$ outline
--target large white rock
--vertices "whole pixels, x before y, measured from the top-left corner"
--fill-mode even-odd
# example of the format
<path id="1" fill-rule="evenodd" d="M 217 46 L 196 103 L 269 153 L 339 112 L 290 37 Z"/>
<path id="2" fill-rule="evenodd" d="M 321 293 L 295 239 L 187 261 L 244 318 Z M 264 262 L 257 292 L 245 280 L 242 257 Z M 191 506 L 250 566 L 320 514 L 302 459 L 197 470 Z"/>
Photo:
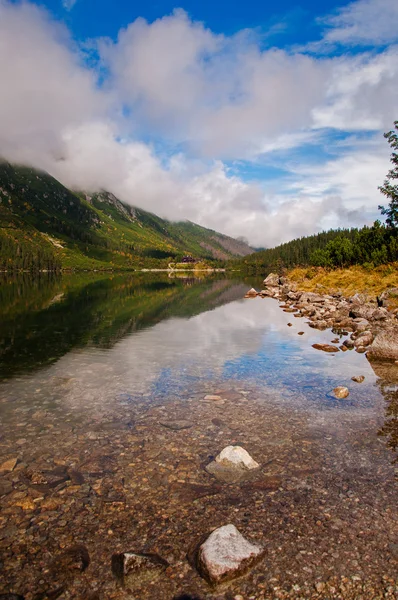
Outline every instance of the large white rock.
<path id="1" fill-rule="evenodd" d="M 244 468 L 249 470 L 258 468 L 260 465 L 255 461 L 245 449 L 239 446 L 226 446 L 216 458 L 215 461 L 225 466 L 238 467 Z"/>
<path id="2" fill-rule="evenodd" d="M 274 273 L 270 273 L 266 278 L 263 283 L 266 287 L 272 286 L 272 287 L 280 285 L 279 284 L 279 275 L 278 275 Z"/>
<path id="3" fill-rule="evenodd" d="M 256 562 L 260 559 L 263 552 L 263 548 L 246 540 L 233 524 L 228 524 L 213 531 L 199 548 L 197 555 L 197 567 L 199 571 L 210 583 L 215 584 L 238 577 L 244 573 Z"/>

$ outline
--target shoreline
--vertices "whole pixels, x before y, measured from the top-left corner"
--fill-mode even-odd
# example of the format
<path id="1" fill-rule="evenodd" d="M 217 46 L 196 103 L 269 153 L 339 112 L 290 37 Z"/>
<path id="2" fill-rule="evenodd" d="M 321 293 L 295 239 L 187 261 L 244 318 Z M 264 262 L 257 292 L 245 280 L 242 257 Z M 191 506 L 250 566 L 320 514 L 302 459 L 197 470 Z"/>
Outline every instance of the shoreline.
<path id="1" fill-rule="evenodd" d="M 356 293 L 351 296 L 344 296 L 340 290 L 330 294 L 322 288 L 315 288 L 318 292 L 300 290 L 298 284 L 287 277 L 283 277 L 271 272 L 263 282 L 264 289 L 258 292 L 253 288 L 246 294 L 245 298 L 263 297 L 271 297 L 283 302 L 281 308 L 296 318 L 308 318 L 307 323 L 310 327 L 321 330 L 331 329 L 333 333 L 337 335 L 336 343 L 343 342 L 338 346 L 331 346 L 317 349 L 329 352 L 334 352 L 354 350 L 359 353 L 365 353 L 368 359 L 379 361 L 389 361 L 398 363 L 398 309 L 396 305 L 398 298 L 398 287 L 386 289 L 377 297 L 364 293 Z"/>

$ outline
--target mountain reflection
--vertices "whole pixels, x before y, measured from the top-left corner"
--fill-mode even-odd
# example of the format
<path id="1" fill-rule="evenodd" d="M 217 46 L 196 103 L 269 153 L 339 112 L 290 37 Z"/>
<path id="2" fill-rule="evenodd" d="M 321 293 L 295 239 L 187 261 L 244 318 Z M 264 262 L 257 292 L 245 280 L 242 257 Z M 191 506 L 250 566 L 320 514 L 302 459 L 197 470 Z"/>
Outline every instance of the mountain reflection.
<path id="1" fill-rule="evenodd" d="M 242 297 L 248 285 L 226 279 L 169 278 L 166 273 L 154 276 L 149 274 L 117 275 L 113 277 L 89 274 L 58 277 L 43 274 L 37 279 L 26 276 L 0 279 L 0 380 L 54 363 L 73 348 L 88 346 L 110 348 L 128 333 L 150 327 L 163 320 L 172 317 L 189 317 Z"/>

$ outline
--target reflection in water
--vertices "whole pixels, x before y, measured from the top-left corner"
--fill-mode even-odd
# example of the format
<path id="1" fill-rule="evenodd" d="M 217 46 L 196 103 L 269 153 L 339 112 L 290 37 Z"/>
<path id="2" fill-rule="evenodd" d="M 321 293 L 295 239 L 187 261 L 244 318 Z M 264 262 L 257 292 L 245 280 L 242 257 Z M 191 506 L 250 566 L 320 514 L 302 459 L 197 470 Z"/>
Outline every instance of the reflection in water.
<path id="1" fill-rule="evenodd" d="M 389 363 L 373 362 L 372 367 L 379 378 L 377 384 L 385 400 L 386 406 L 386 419 L 382 428 L 380 429 L 379 434 L 387 439 L 387 447 L 391 449 L 396 457 L 394 462 L 398 461 L 396 454 L 398 449 L 398 365 Z"/>
<path id="2" fill-rule="evenodd" d="M 197 280 L 134 275 L 87 276 L 5 283 L 0 287 L 1 303 L 0 463 L 13 466 L 0 477 L 0 545 L 6 573 L 0 584 L 0 593 L 17 592 L 28 598 L 47 598 L 67 584 L 70 598 L 90 598 L 99 588 L 104 598 L 125 599 L 125 591 L 116 586 L 109 569 L 111 553 L 134 549 L 162 554 L 172 563 L 172 576 L 158 582 L 165 598 L 177 597 L 184 589 L 206 600 L 216 597 L 185 562 L 189 543 L 211 527 L 230 522 L 267 546 L 267 578 L 263 566 L 232 586 L 230 597 L 274 598 L 275 582 L 285 591 L 281 598 L 297 597 L 319 598 L 317 584 L 330 583 L 330 598 L 394 598 L 388 587 L 397 573 L 394 561 L 396 487 L 390 453 L 377 435 L 379 428 L 393 450 L 396 446 L 396 395 L 397 370 L 369 363 L 363 354 L 341 351 L 334 356 L 312 349 L 312 343 L 330 342 L 334 333 L 312 329 L 302 320 L 282 311 L 272 299 L 241 300 L 250 283 L 222 279 Z M 226 486 L 212 479 L 204 467 L 225 445 L 243 444 L 261 466 L 252 482 Z M 86 544 L 91 558 L 90 569 L 71 583 L 68 573 L 52 572 L 60 554 L 75 544 Z M 348 385 L 350 396 L 338 401 L 329 392 L 337 385 Z M 143 600 L 153 600 L 155 591 L 149 586 L 134 595 Z M 361 385 L 351 380 L 352 375 L 366 375 Z M 386 424 L 384 398 L 390 399 Z M 180 421 L 190 424 L 188 429 L 178 430 Z"/>
<path id="3" fill-rule="evenodd" d="M 247 286 L 226 279 L 216 280 L 209 278 L 202 280 L 185 279 L 169 279 L 167 275 L 157 276 L 135 274 L 127 276 L 107 276 L 79 275 L 60 277 L 42 275 L 35 279 L 24 277 L 13 279 L 2 279 L 0 288 L 0 379 L 53 363 L 73 348 L 88 346 L 111 348 L 117 341 L 130 332 L 143 329 L 172 316 L 188 317 L 240 297 Z"/>

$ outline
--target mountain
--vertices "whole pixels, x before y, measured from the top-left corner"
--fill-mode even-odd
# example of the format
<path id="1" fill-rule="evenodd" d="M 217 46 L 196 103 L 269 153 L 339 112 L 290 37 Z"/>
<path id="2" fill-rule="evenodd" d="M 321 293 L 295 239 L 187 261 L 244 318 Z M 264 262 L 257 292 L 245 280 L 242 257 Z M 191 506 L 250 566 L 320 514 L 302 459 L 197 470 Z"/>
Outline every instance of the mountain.
<path id="1" fill-rule="evenodd" d="M 77 268 L 88 269 L 157 267 L 166 266 L 169 261 L 178 262 L 186 253 L 202 261 L 224 260 L 249 254 L 254 251 L 245 243 L 187 221 L 173 223 L 141 209 L 124 204 L 111 193 L 104 191 L 92 194 L 72 192 L 47 173 L 3 162 L 0 165 L 0 270 L 25 269 L 37 268 L 42 269 Z"/>

